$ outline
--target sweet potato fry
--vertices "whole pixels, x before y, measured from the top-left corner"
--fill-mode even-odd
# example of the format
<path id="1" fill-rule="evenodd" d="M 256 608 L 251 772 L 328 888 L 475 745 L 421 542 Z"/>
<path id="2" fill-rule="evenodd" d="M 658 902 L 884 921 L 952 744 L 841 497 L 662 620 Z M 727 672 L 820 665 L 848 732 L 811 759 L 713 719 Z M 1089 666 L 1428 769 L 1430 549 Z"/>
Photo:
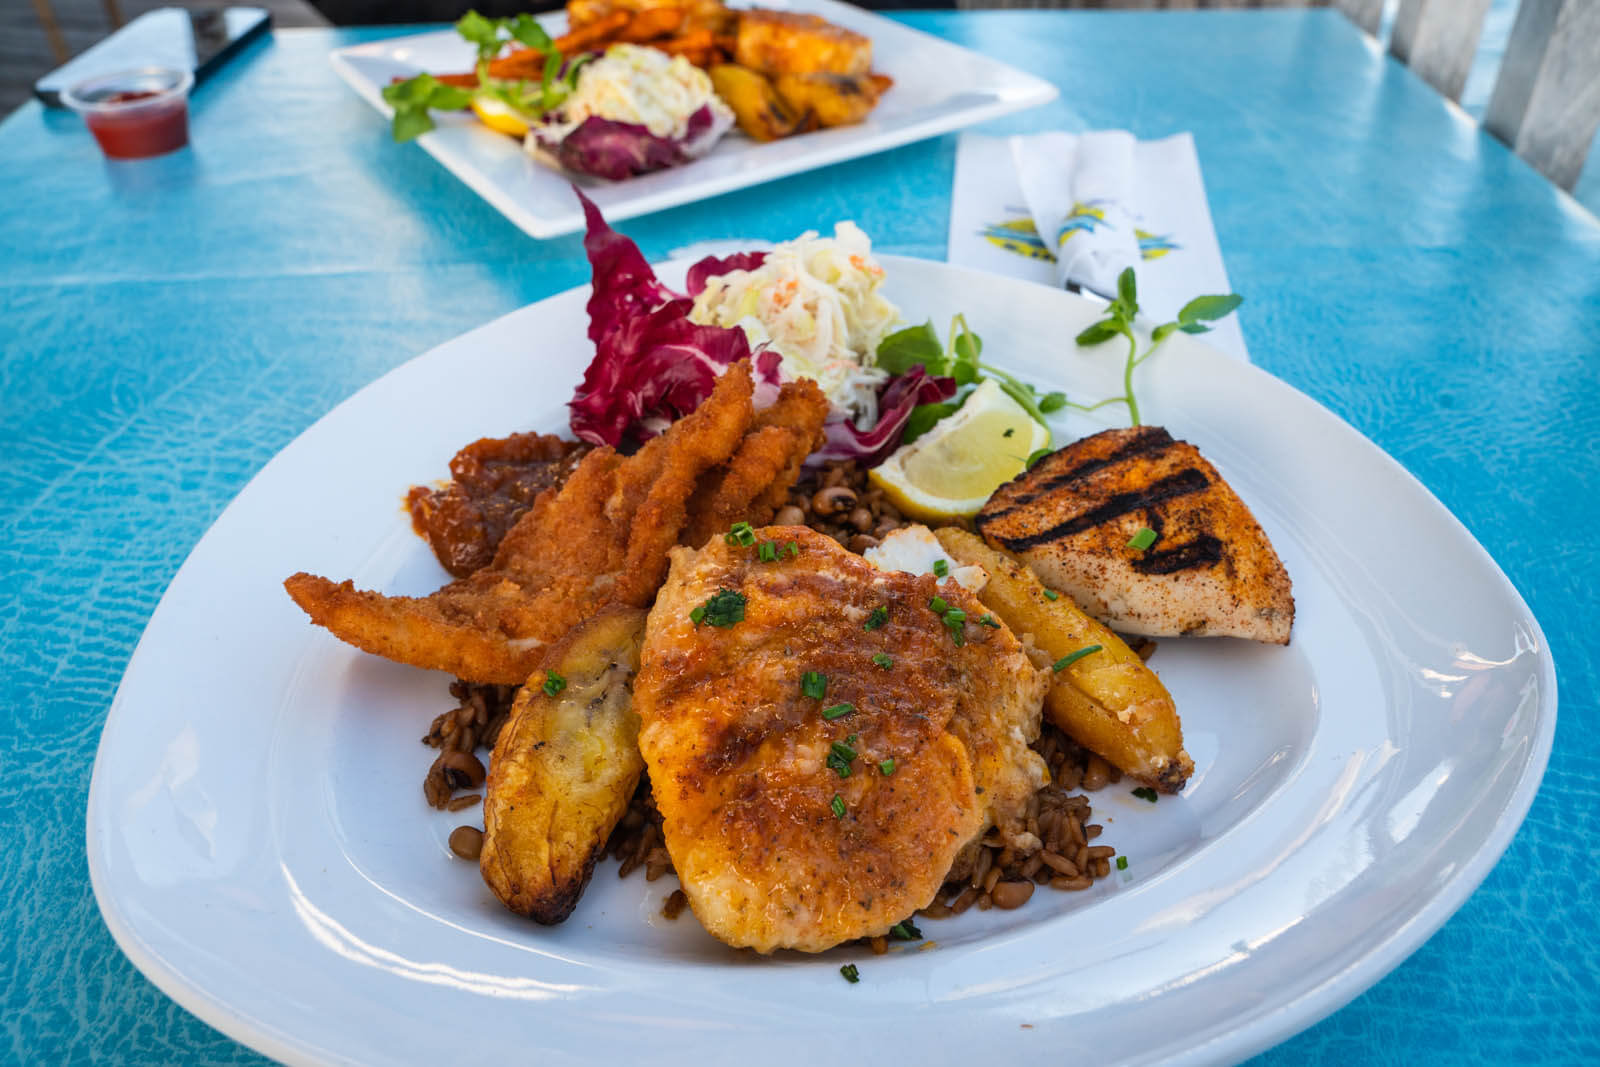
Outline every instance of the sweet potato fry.
<path id="1" fill-rule="evenodd" d="M 692 30 L 661 40 L 652 42 L 650 46 L 672 55 L 683 55 L 693 62 L 696 55 L 709 57 L 715 48 L 715 36 L 709 29 Z"/>
<path id="2" fill-rule="evenodd" d="M 440 83 L 456 87 L 472 89 L 478 87 L 478 78 L 476 72 L 454 73 L 433 75 Z"/>
<path id="3" fill-rule="evenodd" d="M 541 79 L 545 63 L 545 54 L 535 49 L 521 48 L 490 61 L 489 70 L 493 77 L 514 80 L 536 80 Z"/>
<path id="4" fill-rule="evenodd" d="M 565 56 L 570 56 L 576 53 L 601 49 L 615 40 L 617 35 L 630 21 L 632 16 L 626 11 L 613 11 L 592 23 L 571 30 L 554 40 L 557 50 Z"/>
<path id="5" fill-rule="evenodd" d="M 621 29 L 617 39 L 631 43 L 645 43 L 678 32 L 685 20 L 686 13 L 682 8 L 667 6 L 646 8 L 632 16 L 631 20 Z"/>

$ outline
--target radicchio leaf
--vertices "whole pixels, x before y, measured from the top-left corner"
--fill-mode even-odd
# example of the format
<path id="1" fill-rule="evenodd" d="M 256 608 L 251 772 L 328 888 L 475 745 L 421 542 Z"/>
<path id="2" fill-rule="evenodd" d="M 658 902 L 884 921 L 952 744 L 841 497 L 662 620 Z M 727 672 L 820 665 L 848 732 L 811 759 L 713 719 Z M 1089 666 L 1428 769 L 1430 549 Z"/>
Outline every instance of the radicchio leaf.
<path id="1" fill-rule="evenodd" d="M 646 126 L 590 115 L 553 145 L 535 129 L 535 134 L 562 166 L 572 171 L 612 180 L 619 180 L 687 162 L 707 152 L 728 127 L 707 104 L 696 110 L 685 123 L 685 135 L 680 139 L 662 137 L 651 133 Z"/>
<path id="2" fill-rule="evenodd" d="M 954 378 L 930 376 L 919 366 L 889 380 L 880 391 L 878 398 L 879 421 L 872 427 L 862 431 L 846 418 L 831 418 L 824 425 L 826 444 L 807 459 L 808 466 L 838 460 L 859 460 L 864 467 L 876 466 L 899 446 L 908 419 L 916 406 L 950 400 L 957 392 Z"/>
<path id="3" fill-rule="evenodd" d="M 611 229 L 594 203 L 574 188 L 583 206 L 588 229 L 583 243 L 592 268 L 593 291 L 587 308 L 590 320 L 589 335 L 597 350 L 570 405 L 570 428 L 580 440 L 623 448 L 649 439 L 692 410 L 712 391 L 717 378 L 731 363 L 752 356 L 748 340 L 742 329 L 695 324 L 687 317 L 693 302 L 662 286 L 634 242 Z M 763 351 L 753 363 L 758 383 L 776 385 L 778 354 Z"/>
<path id="4" fill-rule="evenodd" d="M 688 270 L 686 278 L 686 287 L 690 298 L 698 297 L 705 288 L 709 279 L 737 270 L 752 271 L 760 267 L 768 256 L 765 251 L 738 252 L 725 257 L 708 256 L 692 265 Z"/>

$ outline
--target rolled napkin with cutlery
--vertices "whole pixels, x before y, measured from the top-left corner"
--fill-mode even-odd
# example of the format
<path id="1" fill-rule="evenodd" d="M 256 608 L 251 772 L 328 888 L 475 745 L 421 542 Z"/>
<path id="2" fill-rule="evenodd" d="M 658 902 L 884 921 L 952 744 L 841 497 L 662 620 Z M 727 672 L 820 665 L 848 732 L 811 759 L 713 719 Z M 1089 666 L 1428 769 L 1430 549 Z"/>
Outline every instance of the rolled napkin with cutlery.
<path id="1" fill-rule="evenodd" d="M 953 263 L 1115 298 L 1117 277 L 1127 266 L 1135 266 L 1142 309 L 1155 321 L 1169 321 L 1194 296 L 1231 292 L 1213 225 L 1192 137 L 1186 132 L 1155 141 L 1139 141 L 1128 131 L 1112 130 L 1073 134 L 1059 131 L 1002 138 L 964 133 L 958 147 L 948 258 Z M 1240 358 L 1249 360 L 1237 316 L 1228 316 L 1207 337 L 1207 341 Z"/>

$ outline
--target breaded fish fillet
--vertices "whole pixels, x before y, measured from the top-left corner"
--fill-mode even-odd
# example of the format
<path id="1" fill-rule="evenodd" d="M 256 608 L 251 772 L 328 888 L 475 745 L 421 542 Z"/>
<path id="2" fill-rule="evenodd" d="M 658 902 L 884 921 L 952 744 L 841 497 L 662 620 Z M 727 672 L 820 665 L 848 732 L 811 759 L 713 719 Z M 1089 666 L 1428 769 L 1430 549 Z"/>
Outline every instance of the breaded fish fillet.
<path id="1" fill-rule="evenodd" d="M 702 477 L 690 506 L 692 521 L 680 543 L 695 548 L 740 520 L 759 525 L 770 521 L 799 476 L 804 459 L 826 440 L 822 427 L 831 406 L 815 381 L 801 380 L 783 385 L 774 404 L 756 413 L 747 436 L 726 466 Z"/>
<path id="2" fill-rule="evenodd" d="M 820 431 L 825 407 L 813 382 L 786 385 L 763 426 L 783 430 L 778 448 L 762 446 L 759 457 L 743 464 L 737 486 L 727 484 L 729 465 L 755 444 L 752 380 L 747 362 L 731 366 L 700 406 L 628 458 L 602 447 L 588 454 L 558 491 L 545 491 L 502 540 L 490 565 L 424 598 L 390 597 L 301 572 L 284 582 L 288 592 L 313 620 L 357 648 L 418 667 L 445 670 L 474 683 L 520 684 L 539 664 L 541 649 L 608 604 L 648 607 L 665 575 L 668 550 L 696 526 L 701 513 L 690 506 L 703 479 L 716 484 L 715 508 L 730 513 L 754 508 L 786 491 Z"/>
<path id="3" fill-rule="evenodd" d="M 828 22 L 818 15 L 758 8 L 740 10 L 734 56 L 737 64 L 769 75 L 827 73 L 846 75 L 866 75 L 870 69 L 872 60 L 872 41 L 863 35 Z"/>
<path id="4" fill-rule="evenodd" d="M 952 581 L 879 571 L 826 536 L 798 527 L 766 527 L 749 547 L 714 538 L 702 550 L 674 549 L 671 570 L 650 615 L 633 701 L 641 720 L 640 738 L 669 852 L 695 915 L 710 932 L 730 945 L 820 951 L 849 939 L 880 934 L 931 901 L 963 846 L 994 823 L 1021 842 L 1027 797 L 1046 781 L 1046 767 L 1027 746 L 1036 737 L 1047 676 L 1030 663 L 1017 638 L 1002 626 L 984 624 L 982 604 Z M 785 547 L 777 562 L 761 561 L 760 544 L 769 541 Z"/>
<path id="5" fill-rule="evenodd" d="M 1294 610 L 1290 579 L 1261 527 L 1239 497 L 1192 445 L 1176 440 L 1158 426 L 1103 431 L 1059 450 L 997 490 L 977 516 L 977 528 L 991 544 L 1021 556 L 1045 583 L 1072 596 L 1085 611 L 1119 632 L 1157 636 L 1198 635 L 1243 637 L 1276 644 L 1289 643 Z M 1157 536 L 1148 548 L 1132 547 L 1129 542 L 1144 527 Z"/>

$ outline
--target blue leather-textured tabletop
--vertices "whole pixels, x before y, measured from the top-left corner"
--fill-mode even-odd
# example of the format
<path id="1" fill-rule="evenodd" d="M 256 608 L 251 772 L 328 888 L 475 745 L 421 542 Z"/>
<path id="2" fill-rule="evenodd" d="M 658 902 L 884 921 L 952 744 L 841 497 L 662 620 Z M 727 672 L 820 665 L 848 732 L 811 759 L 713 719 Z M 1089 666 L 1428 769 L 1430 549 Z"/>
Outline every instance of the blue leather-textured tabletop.
<path id="1" fill-rule="evenodd" d="M 514 308 L 587 280 L 579 237 L 531 240 L 416 147 L 391 144 L 386 126 L 329 68 L 330 48 L 394 31 L 289 31 L 252 46 L 195 93 L 192 149 L 141 164 L 107 165 L 77 118 L 26 104 L 0 127 L 0 550 L 6 562 L 0 589 L 0 809 L 13 872 L 0 883 L 0 1060 L 230 1063 L 259 1059 L 164 998 L 115 948 L 91 897 L 82 826 L 95 746 L 118 680 L 144 624 L 185 555 L 255 470 L 344 396 L 415 354 Z M 905 22 L 1015 63 L 1058 84 L 1058 101 L 991 126 L 993 132 L 1124 127 L 1145 138 L 1192 130 L 1253 359 L 1338 412 L 1414 472 L 1488 548 L 1540 618 L 1558 666 L 1562 709 L 1545 785 L 1509 851 L 1463 908 L 1407 962 L 1340 1011 L 1264 1055 L 1265 1062 L 1575 1062 L 1600 1056 L 1600 925 L 1594 854 L 1600 850 L 1600 725 L 1592 628 L 1599 611 L 1600 224 L 1330 11 L 1178 13 L 910 13 Z M 853 217 L 883 251 L 943 259 L 956 137 L 950 136 L 624 223 L 652 259 L 698 239 L 786 236 Z"/>

